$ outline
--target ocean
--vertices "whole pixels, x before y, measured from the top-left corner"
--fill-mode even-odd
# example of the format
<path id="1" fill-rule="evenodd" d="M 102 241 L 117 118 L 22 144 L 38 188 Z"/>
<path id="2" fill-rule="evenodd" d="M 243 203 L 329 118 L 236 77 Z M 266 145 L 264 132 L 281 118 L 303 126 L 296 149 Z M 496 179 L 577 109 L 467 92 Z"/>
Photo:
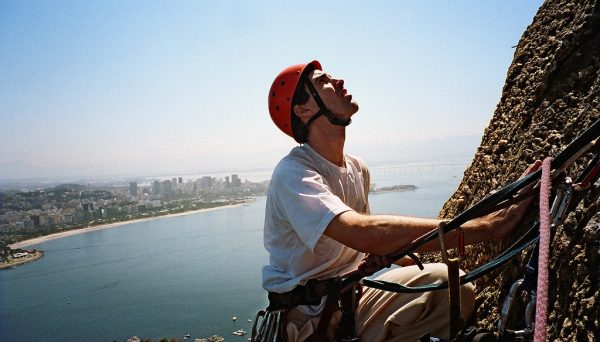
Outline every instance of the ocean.
<path id="1" fill-rule="evenodd" d="M 264 216 L 265 197 L 260 197 L 248 205 L 129 224 L 116 228 L 85 233 L 29 246 L 46 252 L 42 259 L 13 269 L 0 271 L 0 341 L 124 341 L 134 336 L 159 340 L 164 337 L 182 340 L 185 334 L 190 334 L 192 339 L 214 335 L 224 336 L 227 341 L 247 341 L 248 335 L 241 337 L 232 335 L 232 331 L 242 328 L 249 332 L 254 315 L 267 304 L 266 295 L 261 286 L 260 269 L 269 260 L 262 244 L 262 228 Z M 375 193 L 370 195 L 371 212 L 375 214 L 400 214 L 434 218 L 445 201 L 455 190 L 466 165 L 452 164 L 432 166 L 404 166 L 371 168 L 372 181 L 379 186 L 412 184 L 418 187 L 413 191 Z"/>

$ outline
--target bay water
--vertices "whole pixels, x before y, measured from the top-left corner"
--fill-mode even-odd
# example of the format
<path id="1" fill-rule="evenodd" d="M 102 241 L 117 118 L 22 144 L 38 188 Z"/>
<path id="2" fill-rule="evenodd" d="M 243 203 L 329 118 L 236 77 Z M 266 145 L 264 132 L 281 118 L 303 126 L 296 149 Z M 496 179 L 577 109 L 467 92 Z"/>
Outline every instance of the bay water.
<path id="1" fill-rule="evenodd" d="M 269 260 L 262 243 L 265 197 L 258 197 L 255 202 L 247 205 L 128 224 L 115 228 L 79 234 L 26 247 L 45 251 L 45 256 L 37 261 L 0 272 L 0 341 L 125 341 L 134 335 L 159 341 L 162 337 L 182 339 L 186 333 L 193 338 L 221 335 L 228 341 L 246 341 L 250 334 L 240 337 L 232 335 L 233 331 L 242 328 L 249 332 L 256 312 L 266 307 L 266 294 L 261 286 L 260 269 Z M 400 214 L 434 218 L 446 199 L 455 191 L 465 166 L 460 164 L 442 165 L 389 167 L 371 168 L 371 179 L 378 187 L 405 184 L 417 185 L 417 190 L 370 194 L 371 211 L 375 214 Z"/>

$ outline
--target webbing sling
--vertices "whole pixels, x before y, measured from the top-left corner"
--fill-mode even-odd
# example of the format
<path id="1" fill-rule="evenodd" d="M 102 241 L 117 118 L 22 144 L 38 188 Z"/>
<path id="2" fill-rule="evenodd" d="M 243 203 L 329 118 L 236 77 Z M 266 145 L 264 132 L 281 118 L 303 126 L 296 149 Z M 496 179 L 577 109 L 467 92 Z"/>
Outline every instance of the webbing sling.
<path id="1" fill-rule="evenodd" d="M 539 222 L 535 222 L 528 231 L 524 234 L 509 248 L 486 264 L 464 275 L 460 279 L 460 284 L 465 284 L 477 279 L 486 274 L 487 274 L 501 266 L 525 249 L 538 241 Z M 416 287 L 408 287 L 398 284 L 375 280 L 366 279 L 362 279 L 361 283 L 366 286 L 388 291 L 406 293 L 416 293 L 437 290 L 447 288 L 447 282 Z M 599 157 L 598 155 L 588 164 L 588 169 L 592 166 L 593 177 L 589 179 L 592 185 L 599 177 L 598 171 L 600 168 Z M 583 197 L 583 191 L 580 191 L 570 202 L 568 211 L 571 211 L 580 201 Z M 526 279 L 532 278 L 526 274 Z M 532 274 L 537 277 L 537 272 Z M 585 175 L 583 172 L 580 178 Z"/>
<path id="2" fill-rule="evenodd" d="M 541 175 L 541 169 L 535 172 L 512 183 L 483 199 L 472 207 L 468 209 L 446 224 L 443 230 L 443 234 L 456 229 L 464 223 L 481 215 L 496 210 L 512 200 L 512 196 L 520 190 L 538 180 Z M 599 148 L 600 143 L 596 143 L 600 133 L 600 120 L 597 120 L 552 160 L 551 166 L 554 171 L 553 175 L 554 181 L 576 160 L 592 150 Z M 540 222 L 535 222 L 531 228 L 522 236 L 511 247 L 488 263 L 462 276 L 460 280 L 460 284 L 465 284 L 482 276 L 496 269 L 539 239 L 537 233 Z M 362 278 L 361 283 L 366 286 L 392 292 L 415 293 L 437 290 L 447 288 L 447 282 L 416 287 L 408 287 L 398 284 Z M 396 260 L 410 253 L 422 245 L 438 237 L 438 230 L 433 230 L 417 239 L 391 256 L 392 259 Z M 579 178 L 588 178 L 588 183 L 594 184 L 598 177 L 598 155 L 588 165 Z M 356 275 L 351 274 L 343 281 L 349 283 L 358 281 Z M 572 202 L 577 202 L 582 199 L 582 194 L 577 201 Z M 572 208 L 576 203 L 570 203 Z"/>
<path id="3" fill-rule="evenodd" d="M 450 317 L 450 338 L 454 338 L 462 328 L 462 322 L 460 314 L 461 310 L 461 303 L 459 271 L 460 263 L 460 258 L 450 258 L 447 253 L 444 238 L 445 234 L 442 233 L 445 223 L 443 220 L 438 227 L 439 233 L 440 249 L 443 260 L 447 267 L 448 289 L 448 293 L 450 305 L 449 311 Z"/>

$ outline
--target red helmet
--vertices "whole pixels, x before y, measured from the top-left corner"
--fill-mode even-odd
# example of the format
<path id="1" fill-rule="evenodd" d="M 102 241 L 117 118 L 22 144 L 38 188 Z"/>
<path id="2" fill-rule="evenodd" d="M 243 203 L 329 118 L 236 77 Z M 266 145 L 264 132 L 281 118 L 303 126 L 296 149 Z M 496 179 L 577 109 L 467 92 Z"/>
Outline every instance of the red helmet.
<path id="1" fill-rule="evenodd" d="M 294 139 L 291 125 L 292 105 L 292 100 L 301 76 L 308 65 L 312 65 L 316 70 L 322 70 L 321 64 L 316 60 L 306 64 L 300 64 L 291 66 L 283 70 L 275 79 L 270 89 L 268 99 L 268 103 L 270 115 L 273 121 L 280 130 Z"/>

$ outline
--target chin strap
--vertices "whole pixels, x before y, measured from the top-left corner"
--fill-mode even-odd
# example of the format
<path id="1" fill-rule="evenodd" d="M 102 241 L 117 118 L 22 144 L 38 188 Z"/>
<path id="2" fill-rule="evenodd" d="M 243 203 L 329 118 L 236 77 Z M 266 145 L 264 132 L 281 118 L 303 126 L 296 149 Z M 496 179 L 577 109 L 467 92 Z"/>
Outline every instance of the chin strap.
<path id="1" fill-rule="evenodd" d="M 319 108 L 319 111 L 309 119 L 306 125 L 307 129 L 312 122 L 322 115 L 326 117 L 332 125 L 341 126 L 345 127 L 351 123 L 351 119 L 341 119 L 337 117 L 327 108 L 322 100 L 318 94 L 314 86 L 310 80 L 305 76 L 305 82 L 308 87 L 309 91 L 315 100 Z"/>

